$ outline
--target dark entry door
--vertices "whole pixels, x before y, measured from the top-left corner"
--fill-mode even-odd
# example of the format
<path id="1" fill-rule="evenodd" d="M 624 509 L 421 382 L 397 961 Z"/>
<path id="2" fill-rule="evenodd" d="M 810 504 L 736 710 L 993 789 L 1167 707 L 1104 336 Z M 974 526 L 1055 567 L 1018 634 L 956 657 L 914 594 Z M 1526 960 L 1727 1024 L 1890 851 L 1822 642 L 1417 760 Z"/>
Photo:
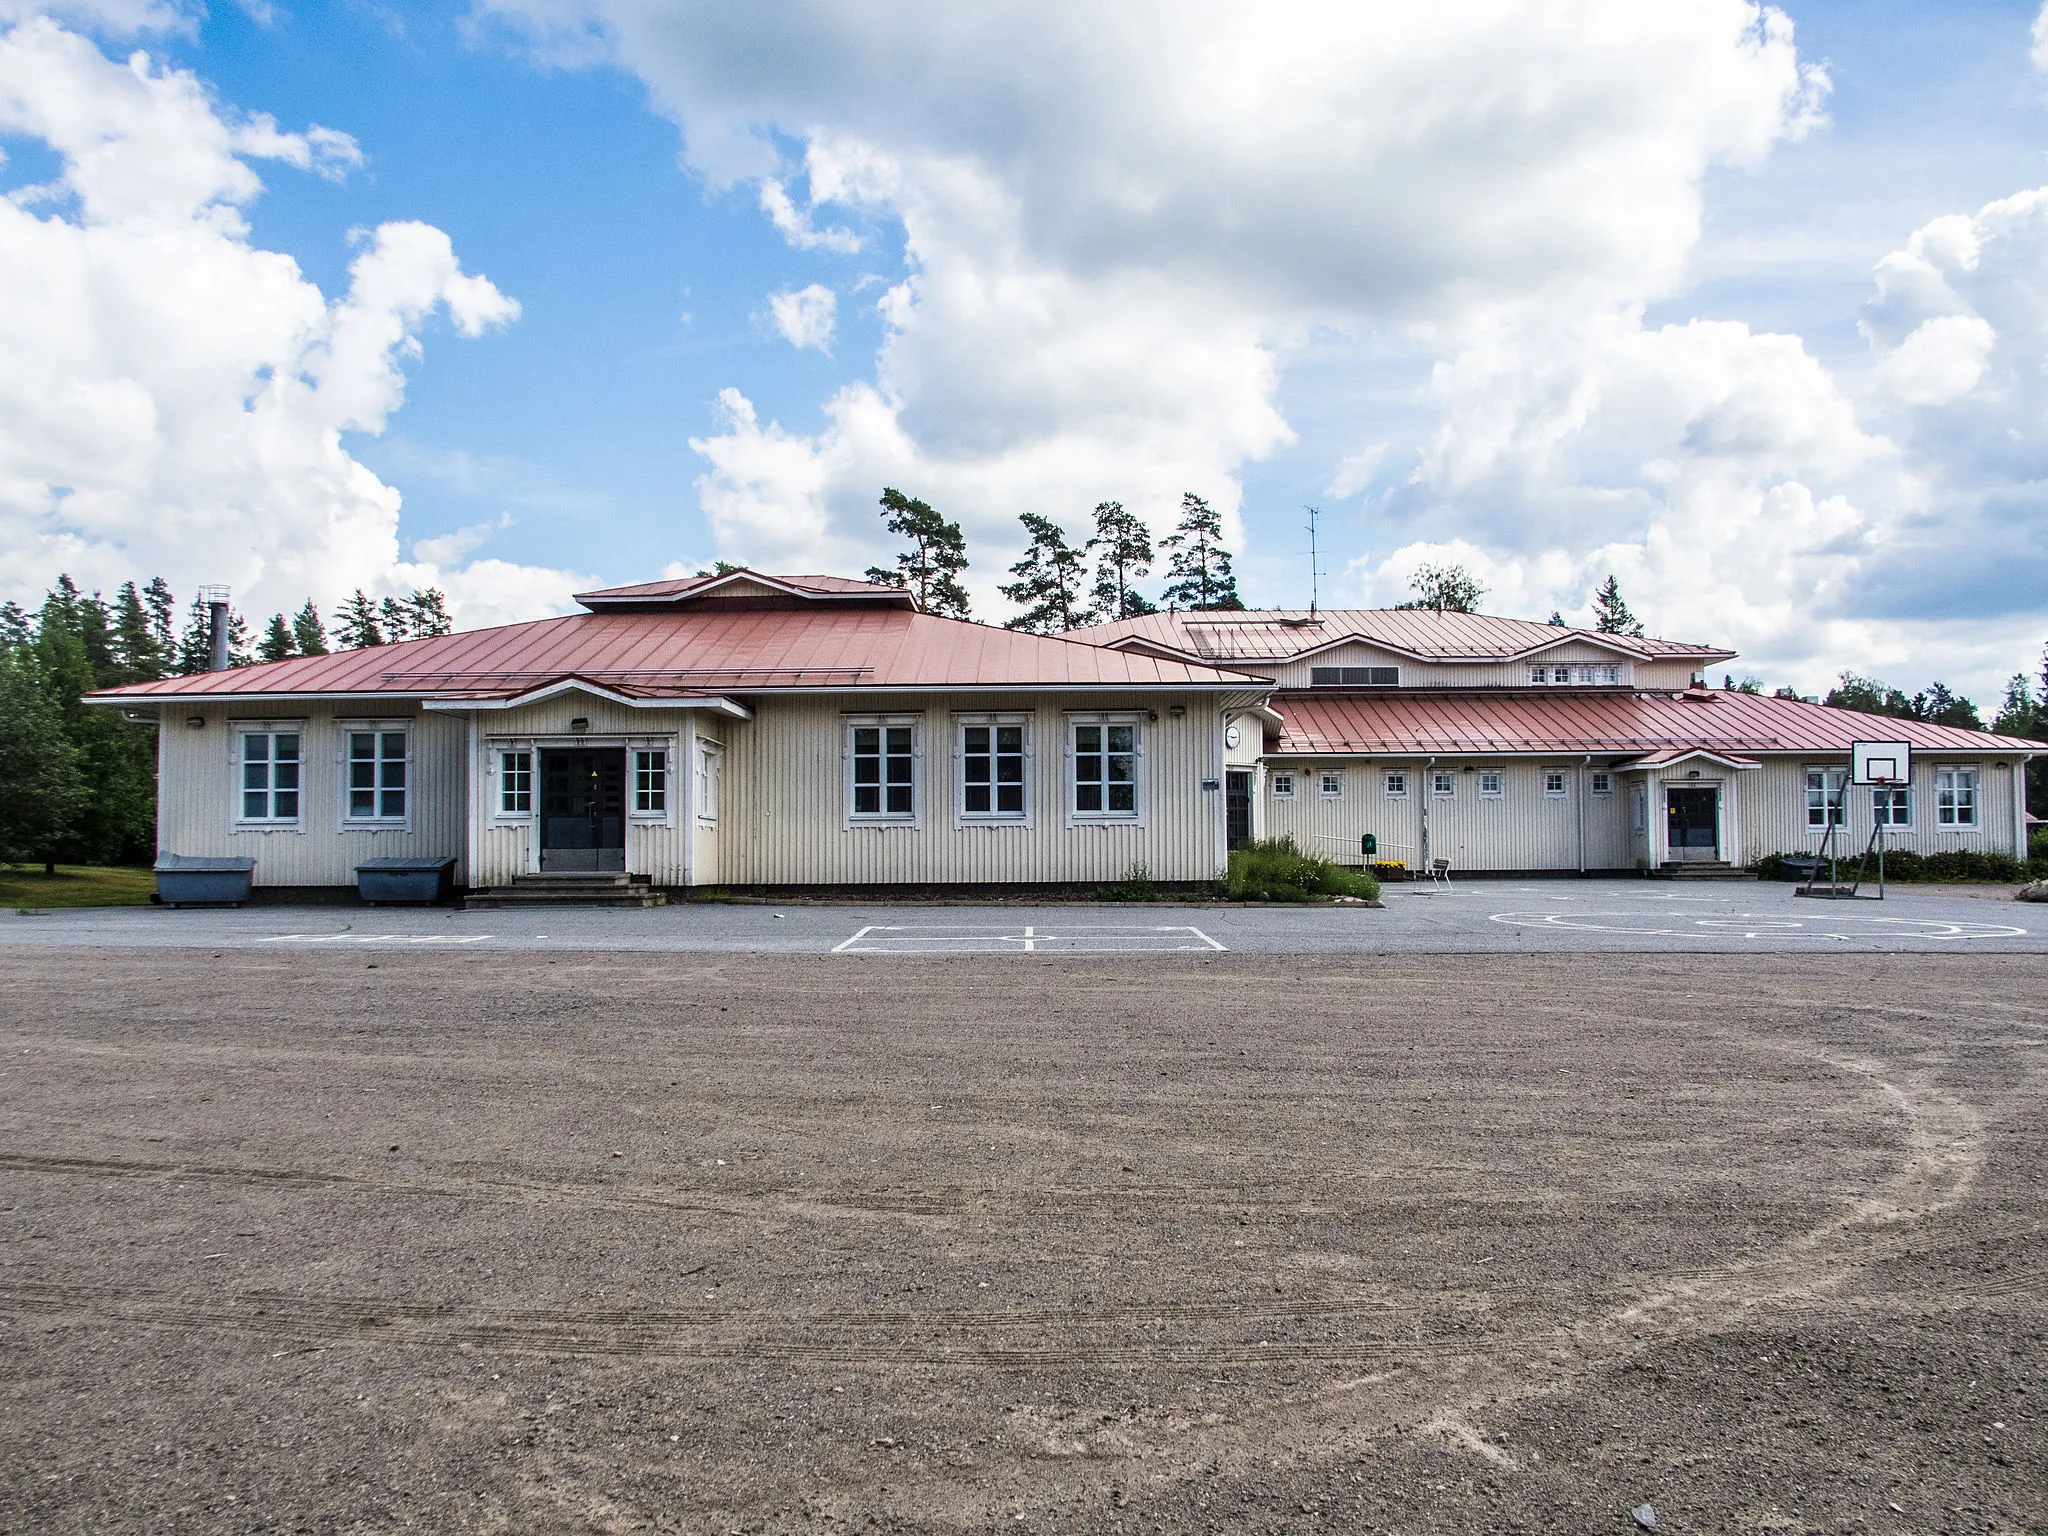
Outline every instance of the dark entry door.
<path id="1" fill-rule="evenodd" d="M 1251 773 L 1229 771 L 1226 775 L 1227 840 L 1229 848 L 1236 849 L 1252 839 Z"/>
<path id="2" fill-rule="evenodd" d="M 1718 787 L 1673 787 L 1667 789 L 1667 837 L 1668 857 L 1675 862 L 1718 860 L 1718 823 L 1719 791 Z"/>
<path id="3" fill-rule="evenodd" d="M 541 755 L 540 867 L 543 873 L 622 873 L 625 868 L 624 749 L 543 749 Z"/>

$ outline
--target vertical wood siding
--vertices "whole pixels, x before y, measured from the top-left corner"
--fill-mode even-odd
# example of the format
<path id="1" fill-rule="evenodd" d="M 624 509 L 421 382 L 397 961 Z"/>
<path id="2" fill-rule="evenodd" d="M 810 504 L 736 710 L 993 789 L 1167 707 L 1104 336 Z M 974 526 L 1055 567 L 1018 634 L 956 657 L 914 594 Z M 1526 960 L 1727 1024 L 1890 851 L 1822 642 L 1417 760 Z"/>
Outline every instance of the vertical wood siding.
<path id="1" fill-rule="evenodd" d="M 1222 795 L 1201 787 L 1220 773 L 1221 717 L 1213 700 L 1200 696 L 1091 697 L 1032 695 L 759 698 L 754 721 L 720 723 L 725 744 L 719 829 L 718 879 L 729 884 L 1027 883 L 1093 882 L 1113 879 L 1140 862 L 1160 881 L 1208 880 L 1221 872 Z M 1143 721 L 1143 826 L 1067 826 L 1066 708 L 1078 705 L 1087 711 L 1156 710 L 1158 719 Z M 845 826 L 844 720 L 848 713 L 917 714 L 921 719 L 922 818 L 919 826 Z M 1030 826 L 955 826 L 955 714 L 982 712 L 1027 713 L 1031 724 L 1029 764 L 1033 812 Z M 1173 718 L 1174 704 L 1186 706 L 1184 718 Z"/>
<path id="2" fill-rule="evenodd" d="M 449 857 L 457 860 L 456 881 L 467 881 L 467 725 L 460 717 L 418 712 L 408 700 L 339 710 L 329 705 L 178 706 L 168 710 L 160 735 L 159 850 L 181 853 L 255 857 L 253 884 L 268 887 L 336 887 L 354 885 L 356 864 L 377 857 Z M 346 828 L 342 824 L 345 740 L 344 722 L 403 719 L 411 729 L 410 822 L 407 828 Z M 234 826 L 239 790 L 239 722 L 274 721 L 280 730 L 295 724 L 301 736 L 301 815 L 298 828 L 251 829 Z M 206 722 L 196 730 L 185 724 L 194 715 Z"/>

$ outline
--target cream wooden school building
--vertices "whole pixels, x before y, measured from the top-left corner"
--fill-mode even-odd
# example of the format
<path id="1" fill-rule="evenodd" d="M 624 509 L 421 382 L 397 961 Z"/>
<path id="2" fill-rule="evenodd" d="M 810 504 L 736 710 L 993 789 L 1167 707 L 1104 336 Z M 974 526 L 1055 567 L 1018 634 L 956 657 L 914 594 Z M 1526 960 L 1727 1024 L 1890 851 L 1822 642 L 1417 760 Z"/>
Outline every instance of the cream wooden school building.
<path id="1" fill-rule="evenodd" d="M 926 615 L 904 591 L 841 579 L 736 573 L 583 593 L 580 615 L 144 684 L 92 696 L 159 723 L 159 846 L 164 852 L 253 856 L 258 891 L 349 894 L 358 864 L 385 856 L 452 858 L 458 886 L 489 892 L 525 880 L 634 877 L 654 887 L 1056 885 L 1107 882 L 1142 864 L 1161 883 L 1214 879 L 1234 841 L 1281 834 L 1340 861 L 1442 859 L 1461 871 L 1620 871 L 1745 860 L 1815 847 L 1832 816 L 1852 839 L 1883 815 L 1892 847 L 2024 852 L 2024 761 L 2040 744 L 1704 688 L 1704 670 L 1733 654 L 1713 647 L 1605 636 L 1486 616 L 1422 612 L 1168 613 L 1046 638 Z M 1852 741 L 1899 738 L 1915 745 L 1914 783 L 1879 800 L 1844 785 Z"/>

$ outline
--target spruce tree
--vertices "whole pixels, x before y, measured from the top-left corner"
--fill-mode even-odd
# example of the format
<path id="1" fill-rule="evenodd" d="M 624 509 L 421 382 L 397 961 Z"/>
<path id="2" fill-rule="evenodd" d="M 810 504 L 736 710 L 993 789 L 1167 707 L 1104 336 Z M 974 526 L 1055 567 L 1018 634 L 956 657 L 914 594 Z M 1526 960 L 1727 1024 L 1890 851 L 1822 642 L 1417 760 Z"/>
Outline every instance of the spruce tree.
<path id="1" fill-rule="evenodd" d="M 0 651 L 11 651 L 26 645 L 32 636 L 26 612 L 16 601 L 9 599 L 0 603 Z"/>
<path id="2" fill-rule="evenodd" d="M 210 671 L 212 659 L 211 634 L 211 616 L 208 604 L 196 595 L 188 606 L 186 624 L 178 638 L 174 666 L 175 675 L 190 676 Z"/>
<path id="3" fill-rule="evenodd" d="M 969 618 L 969 599 L 957 576 L 968 567 L 963 534 L 957 523 L 947 521 L 932 506 L 886 486 L 880 498 L 888 531 L 908 540 L 911 547 L 896 557 L 896 570 L 872 566 L 864 573 L 871 582 L 907 588 L 916 595 L 920 608 L 927 613 L 963 619 Z"/>
<path id="4" fill-rule="evenodd" d="M 1595 627 L 1598 632 L 1631 637 L 1642 637 L 1644 633 L 1643 625 L 1632 613 L 1623 599 L 1615 576 L 1611 573 L 1594 595 Z"/>
<path id="5" fill-rule="evenodd" d="M 358 588 L 349 599 L 345 600 L 340 610 L 335 637 L 341 649 L 356 649 L 380 646 L 386 643 L 385 635 L 380 627 L 376 605 Z"/>
<path id="6" fill-rule="evenodd" d="M 1096 531 L 1083 548 L 1099 552 L 1091 597 L 1098 617 L 1112 622 L 1158 611 L 1136 588 L 1136 582 L 1146 577 L 1156 556 L 1150 530 L 1141 518 L 1127 511 L 1120 502 L 1108 501 L 1098 504 L 1094 511 Z"/>
<path id="7" fill-rule="evenodd" d="M 1232 570 L 1232 555 L 1221 545 L 1222 531 L 1220 517 L 1204 499 L 1191 492 L 1184 493 L 1181 520 L 1174 533 L 1161 541 L 1161 548 L 1172 552 L 1164 598 L 1171 604 L 1196 611 L 1243 609 Z"/>
<path id="8" fill-rule="evenodd" d="M 143 590 L 143 603 L 148 612 L 151 633 L 164 666 L 168 667 L 174 654 L 174 633 L 175 600 L 168 584 L 160 577 L 153 577 Z"/>
<path id="9" fill-rule="evenodd" d="M 315 604 L 309 599 L 293 619 L 291 625 L 294 644 L 298 655 L 309 657 L 328 654 L 326 631 Z"/>
<path id="10" fill-rule="evenodd" d="M 37 652 L 25 643 L 0 649 L 0 861 L 12 863 L 36 861 L 51 873 L 87 797 L 76 750 L 37 675 Z"/>
<path id="11" fill-rule="evenodd" d="M 103 681 L 109 687 L 157 679 L 164 675 L 166 660 L 164 649 L 159 643 L 151 614 L 133 581 L 127 581 L 118 590 L 113 612 L 114 669 Z"/>
<path id="12" fill-rule="evenodd" d="M 1083 553 L 1068 544 L 1063 528 L 1048 518 L 1028 511 L 1019 517 L 1031 540 L 1023 557 L 1009 569 L 1019 579 L 998 589 L 1007 598 L 1027 611 L 1004 622 L 1006 628 L 1045 634 L 1063 632 L 1092 622 L 1094 616 L 1083 606 L 1082 589 L 1087 574 Z"/>
<path id="13" fill-rule="evenodd" d="M 410 593 L 405 604 L 408 622 L 408 638 L 416 639 L 441 637 L 453 633 L 452 618 L 448 611 L 445 594 L 438 588 L 431 587 L 423 591 L 416 589 Z"/>
<path id="14" fill-rule="evenodd" d="M 379 625 L 387 643 L 399 643 L 412 638 L 412 612 L 407 605 L 392 597 L 384 597 L 379 604 Z"/>
<path id="15" fill-rule="evenodd" d="M 296 641 L 282 613 L 273 614 L 258 648 L 257 657 L 260 662 L 269 663 L 291 659 L 297 655 Z"/>

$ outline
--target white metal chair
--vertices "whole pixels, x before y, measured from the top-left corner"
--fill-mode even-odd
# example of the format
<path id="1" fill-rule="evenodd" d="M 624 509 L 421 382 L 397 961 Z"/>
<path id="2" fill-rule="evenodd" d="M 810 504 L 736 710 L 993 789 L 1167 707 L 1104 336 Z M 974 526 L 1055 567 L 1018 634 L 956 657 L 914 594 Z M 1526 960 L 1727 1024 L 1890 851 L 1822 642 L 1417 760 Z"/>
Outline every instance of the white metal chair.
<path id="1" fill-rule="evenodd" d="M 1447 885 L 1451 884 L 1450 873 L 1450 861 L 1446 858 L 1431 858 L 1425 867 L 1418 871 L 1418 878 Z"/>

